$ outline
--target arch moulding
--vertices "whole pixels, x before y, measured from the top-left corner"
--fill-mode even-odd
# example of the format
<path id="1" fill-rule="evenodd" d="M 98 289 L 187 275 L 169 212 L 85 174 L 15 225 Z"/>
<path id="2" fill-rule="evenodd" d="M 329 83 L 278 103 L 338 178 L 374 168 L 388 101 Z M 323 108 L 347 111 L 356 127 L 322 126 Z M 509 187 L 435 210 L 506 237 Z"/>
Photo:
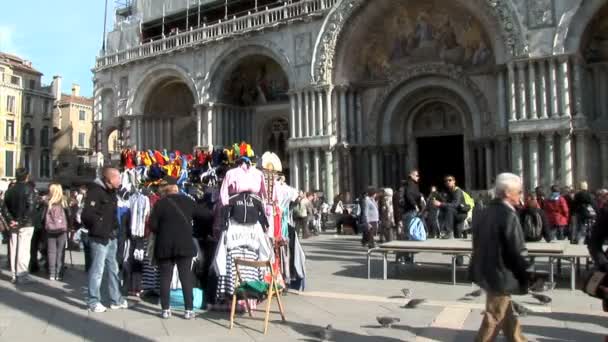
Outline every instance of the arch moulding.
<path id="1" fill-rule="evenodd" d="M 368 0 L 342 0 L 335 5 L 326 17 L 316 41 L 311 66 L 312 81 L 317 84 L 331 84 L 331 81 L 338 42 L 349 21 L 354 17 L 359 9 L 369 2 Z M 483 3 L 479 10 L 485 15 L 495 19 L 499 25 L 499 29 L 505 49 L 507 57 L 514 57 L 523 55 L 527 53 L 527 42 L 525 38 L 523 26 L 510 0 L 478 0 Z"/>
<path id="2" fill-rule="evenodd" d="M 391 143 L 384 140 L 388 138 L 380 133 L 391 130 L 391 118 L 404 99 L 421 89 L 430 87 L 448 90 L 462 100 L 470 112 L 467 118 L 463 118 L 463 123 L 471 132 L 470 137 L 481 137 L 482 131 L 487 135 L 491 134 L 491 117 L 487 100 L 483 93 L 476 84 L 456 67 L 440 63 L 413 66 L 391 80 L 389 84 L 378 97 L 374 104 L 370 113 L 369 122 L 371 122 L 369 133 L 369 144 L 374 145 L 382 143 Z"/>

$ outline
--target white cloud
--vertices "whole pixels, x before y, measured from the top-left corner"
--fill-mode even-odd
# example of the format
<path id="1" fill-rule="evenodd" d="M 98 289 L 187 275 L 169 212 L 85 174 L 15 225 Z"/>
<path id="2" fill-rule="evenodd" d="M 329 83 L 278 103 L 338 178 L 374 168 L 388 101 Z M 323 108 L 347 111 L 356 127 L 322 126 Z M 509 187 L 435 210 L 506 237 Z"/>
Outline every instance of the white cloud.
<path id="1" fill-rule="evenodd" d="M 0 25 L 0 51 L 3 52 L 18 55 L 24 57 L 20 51 L 19 47 L 16 41 L 16 36 L 14 27 Z"/>

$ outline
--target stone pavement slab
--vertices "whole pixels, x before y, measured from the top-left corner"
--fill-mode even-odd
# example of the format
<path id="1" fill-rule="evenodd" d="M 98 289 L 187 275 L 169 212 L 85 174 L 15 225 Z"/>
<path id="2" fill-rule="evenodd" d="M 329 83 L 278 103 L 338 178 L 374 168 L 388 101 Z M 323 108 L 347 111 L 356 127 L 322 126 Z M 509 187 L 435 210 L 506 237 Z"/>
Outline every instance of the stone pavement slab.
<path id="1" fill-rule="evenodd" d="M 83 288 L 86 282 L 82 266 L 82 253 L 73 253 L 75 266 L 68 269 L 64 282 L 53 282 L 37 277 L 35 283 L 27 286 L 16 286 L 10 283 L 7 270 L 0 271 L 0 341 L 33 340 L 48 341 L 198 341 L 202 340 L 223 341 L 318 341 L 318 333 L 330 323 L 334 327 L 332 341 L 374 341 L 385 342 L 408 341 L 469 341 L 473 339 L 481 321 L 485 297 L 463 299 L 464 295 L 476 288 L 464 281 L 453 287 L 450 282 L 449 256 L 418 253 L 416 266 L 390 265 L 390 280 L 367 279 L 365 248 L 360 246 L 357 237 L 323 235 L 302 242 L 307 254 L 306 292 L 292 292 L 283 298 L 286 309 L 287 323 L 282 323 L 274 303 L 268 335 L 263 335 L 263 304 L 257 308 L 253 318 L 243 315 L 237 317 L 234 329 L 229 331 L 228 312 L 203 312 L 193 321 L 184 321 L 179 310 L 170 321 L 158 318 L 159 306 L 130 297 L 131 308 L 99 314 L 89 313 L 86 309 Z M 600 302 L 581 293 L 560 288 L 550 292 L 554 302 L 547 306 L 539 305 L 531 296 L 515 297 L 518 301 L 533 310 L 534 314 L 521 318 L 525 334 L 533 341 L 596 341 L 608 334 L 608 316 L 601 312 Z M 401 288 L 410 288 L 414 298 L 427 299 L 425 303 L 414 309 L 403 309 L 406 300 L 401 293 Z M 400 321 L 390 329 L 381 327 L 376 321 L 376 316 L 398 317 Z M 0 267 L 5 264 L 6 249 L 4 245 L 0 249 Z M 462 282 L 465 278 L 466 266 L 458 274 Z M 563 279 L 564 288 L 569 284 Z"/>

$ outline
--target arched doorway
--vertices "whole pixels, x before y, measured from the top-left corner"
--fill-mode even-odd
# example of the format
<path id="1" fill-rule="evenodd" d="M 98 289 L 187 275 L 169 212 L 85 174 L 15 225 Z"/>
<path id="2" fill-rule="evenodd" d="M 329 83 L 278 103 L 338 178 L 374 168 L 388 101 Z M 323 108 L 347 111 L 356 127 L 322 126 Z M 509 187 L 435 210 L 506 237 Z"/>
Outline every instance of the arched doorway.
<path id="1" fill-rule="evenodd" d="M 143 116 L 140 121 L 135 123 L 135 128 L 137 137 L 136 141 L 140 142 L 140 148 L 151 149 L 162 149 L 186 151 L 192 151 L 197 142 L 195 118 L 193 114 L 195 101 L 195 97 L 190 88 L 179 76 L 168 76 L 157 81 L 145 98 L 143 109 Z"/>

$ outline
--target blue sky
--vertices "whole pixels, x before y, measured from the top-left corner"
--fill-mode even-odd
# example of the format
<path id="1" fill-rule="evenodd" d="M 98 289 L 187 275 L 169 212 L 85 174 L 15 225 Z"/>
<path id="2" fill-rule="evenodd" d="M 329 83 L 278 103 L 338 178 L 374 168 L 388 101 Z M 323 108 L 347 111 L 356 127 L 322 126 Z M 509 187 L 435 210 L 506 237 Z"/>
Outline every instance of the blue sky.
<path id="1" fill-rule="evenodd" d="M 34 67 L 44 73 L 43 84 L 48 84 L 52 79 L 53 75 L 61 75 L 63 79 L 63 93 L 69 93 L 73 82 L 80 84 L 82 96 L 92 96 L 93 88 L 91 70 L 101 47 L 103 31 L 104 9 L 105 0 L 0 0 L 2 3 L 0 13 L 0 51 L 16 54 L 31 61 Z M 114 5 L 114 0 L 108 0 L 108 27 L 111 27 L 112 9 Z"/>

